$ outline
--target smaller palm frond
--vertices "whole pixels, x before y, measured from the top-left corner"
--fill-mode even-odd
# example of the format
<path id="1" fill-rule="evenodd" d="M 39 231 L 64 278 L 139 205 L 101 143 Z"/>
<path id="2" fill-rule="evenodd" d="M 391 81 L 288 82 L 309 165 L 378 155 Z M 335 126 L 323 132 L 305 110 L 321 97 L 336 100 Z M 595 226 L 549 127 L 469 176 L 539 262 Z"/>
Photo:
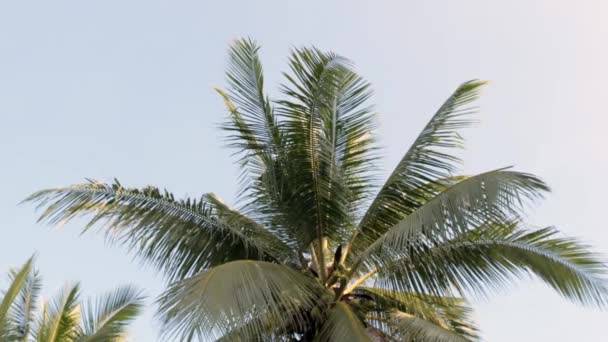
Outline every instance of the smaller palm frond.
<path id="1" fill-rule="evenodd" d="M 389 314 L 387 321 L 392 330 L 392 336 L 400 341 L 411 342 L 421 341 L 430 342 L 469 342 L 474 341 L 441 326 L 424 319 L 422 319 L 408 313 L 399 311 L 395 311 Z"/>
<path id="2" fill-rule="evenodd" d="M 83 326 L 76 341 L 81 342 L 119 342 L 125 335 L 125 328 L 142 312 L 144 298 L 141 293 L 141 291 L 130 286 L 124 286 L 98 298 L 94 301 L 89 301 L 87 306 L 83 310 Z"/>
<path id="3" fill-rule="evenodd" d="M 18 337 L 14 332 L 14 321 L 11 315 L 11 309 L 19 299 L 19 296 L 22 295 L 25 288 L 28 283 L 28 280 L 31 275 L 33 264 L 33 257 L 26 261 L 18 270 L 12 272 L 10 277 L 11 281 L 9 288 L 3 292 L 0 301 L 0 338 L 8 340 L 15 339 Z"/>
<path id="4" fill-rule="evenodd" d="M 607 269 L 603 262 L 584 245 L 574 239 L 559 237 L 557 231 L 552 228 L 529 230 L 521 228 L 515 223 L 488 223 L 468 232 L 436 245 L 432 244 L 411 248 L 394 263 L 389 262 L 385 268 L 379 268 L 378 286 L 399 290 L 433 293 L 446 295 L 456 290 L 462 294 L 473 293 L 485 296 L 491 290 L 503 287 L 514 278 L 529 274 L 536 276 L 566 298 L 581 304 L 605 307 L 608 296 L 608 288 L 606 284 Z"/>
<path id="5" fill-rule="evenodd" d="M 91 182 L 62 188 L 44 190 L 31 195 L 26 201 L 38 202 L 38 207 L 46 208 L 39 218 L 54 224 L 64 223 L 76 217 L 87 215 L 92 216 L 84 231 L 99 223 L 104 223 L 109 237 L 126 244 L 141 257 L 163 270 L 169 279 L 180 279 L 210 267 L 230 260 L 243 259 L 275 260 L 282 261 L 297 258 L 289 247 L 259 225 L 230 225 L 218 216 L 217 201 L 208 201 L 213 196 L 204 196 L 199 200 L 189 198 L 178 200 L 169 192 L 150 187 L 139 189 L 125 188 L 119 183 L 107 184 L 95 182 Z"/>
<path id="6" fill-rule="evenodd" d="M 53 342 L 74 341 L 78 336 L 80 328 L 80 310 L 78 302 L 79 298 L 79 285 L 69 286 L 56 298 L 48 303 L 43 303 L 43 314 L 38 323 L 35 333 L 35 340 L 41 342 Z"/>
<path id="7" fill-rule="evenodd" d="M 395 312 L 402 312 L 428 322 L 448 331 L 452 334 L 456 334 L 469 341 L 479 341 L 478 330 L 471 317 L 472 310 L 463 299 L 459 298 L 445 296 L 441 297 L 412 292 L 401 292 L 375 287 L 360 287 L 352 294 L 357 298 L 369 298 L 373 300 L 374 306 L 372 314 L 383 316 L 390 315 Z"/>
<path id="8" fill-rule="evenodd" d="M 42 278 L 39 273 L 38 270 L 32 267 L 21 289 L 19 296 L 13 304 L 10 310 L 10 319 L 12 320 L 16 338 L 14 341 L 21 341 L 28 342 L 33 323 L 35 322 L 35 315 L 37 308 L 38 301 L 42 287 Z M 18 278 L 18 272 L 11 270 L 10 275 L 11 280 L 14 281 Z"/>
<path id="9" fill-rule="evenodd" d="M 226 263 L 174 284 L 159 298 L 159 312 L 164 321 L 164 330 L 167 335 L 178 336 L 183 340 L 188 340 L 194 337 L 205 338 L 217 338 L 240 329 L 241 336 L 264 336 L 273 334 L 274 329 L 292 329 L 297 330 L 305 325 L 308 319 L 303 313 L 310 311 L 327 299 L 327 293 L 315 279 L 289 267 L 261 261 L 241 260 Z"/>

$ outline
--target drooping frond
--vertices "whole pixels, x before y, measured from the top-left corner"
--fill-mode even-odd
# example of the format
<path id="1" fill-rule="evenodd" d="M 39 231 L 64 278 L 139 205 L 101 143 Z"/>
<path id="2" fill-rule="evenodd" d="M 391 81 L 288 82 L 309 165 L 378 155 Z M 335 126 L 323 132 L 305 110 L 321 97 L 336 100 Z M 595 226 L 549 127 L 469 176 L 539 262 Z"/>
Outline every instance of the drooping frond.
<path id="1" fill-rule="evenodd" d="M 371 342 L 372 339 L 362 321 L 349 305 L 344 302 L 337 302 L 333 308 L 331 308 L 324 323 L 319 333 L 314 340 L 320 342 L 333 341 Z"/>
<path id="2" fill-rule="evenodd" d="M 15 337 L 14 341 L 20 341 L 25 342 L 29 341 L 30 334 L 32 326 L 35 320 L 35 315 L 37 308 L 38 300 L 42 286 L 42 279 L 37 269 L 32 268 L 29 273 L 22 287 L 18 297 L 10 309 L 10 319 L 12 320 L 14 333 Z M 15 280 L 18 276 L 18 272 L 11 272 L 11 279 Z"/>
<path id="3" fill-rule="evenodd" d="M 285 261 L 296 256 L 267 231 L 257 225 L 232 225 L 225 222 L 218 216 L 216 207 L 204 196 L 198 200 L 189 198 L 178 200 L 171 194 L 152 187 L 141 189 L 130 189 L 122 187 L 118 181 L 111 185 L 95 182 L 91 182 L 62 188 L 44 190 L 31 195 L 26 201 L 38 202 L 38 207 L 46 208 L 40 218 L 56 225 L 84 215 L 92 216 L 85 230 L 99 222 L 103 222 L 109 237 L 125 243 L 142 258 L 151 262 L 166 273 L 169 279 L 180 279 L 212 266 L 239 259 L 252 259 Z"/>
<path id="4" fill-rule="evenodd" d="M 443 241 L 456 235 L 467 231 L 488 221 L 501 222 L 508 222 L 519 217 L 526 203 L 543 196 L 544 192 L 549 190 L 544 182 L 532 175 L 503 169 L 499 169 L 474 176 L 463 180 L 455 184 L 428 201 L 421 207 L 397 223 L 374 241 L 361 253 L 360 262 L 372 264 L 376 261 L 382 264 L 382 259 L 397 254 L 407 253 L 409 247 L 415 246 L 426 239 L 434 241 Z"/>
<path id="5" fill-rule="evenodd" d="M 473 321 L 471 316 L 472 310 L 463 299 L 445 296 L 441 297 L 418 293 L 410 292 L 402 292 L 373 287 L 359 287 L 354 296 L 371 297 L 374 303 L 374 308 L 373 312 L 380 315 L 391 315 L 395 310 L 403 312 L 423 320 L 456 334 L 469 341 L 479 341 L 478 330 Z"/>
<path id="6" fill-rule="evenodd" d="M 125 329 L 139 314 L 143 308 L 143 302 L 144 298 L 139 290 L 130 286 L 126 286 L 117 289 L 105 295 L 100 297 L 94 302 L 89 301 L 88 305 L 83 311 L 83 326 L 76 341 L 81 342 L 117 342 L 122 340 L 126 333 Z"/>
<path id="7" fill-rule="evenodd" d="M 395 311 L 388 317 L 388 324 L 393 330 L 393 335 L 397 340 L 407 342 L 416 342 L 420 341 L 429 342 L 471 342 L 472 340 L 431 322 L 401 311 Z"/>
<path id="8" fill-rule="evenodd" d="M 470 115 L 475 112 L 475 108 L 468 106 L 478 98 L 480 88 L 485 82 L 474 80 L 462 84 L 443 104 L 425 127 L 393 171 L 369 207 L 359 225 L 358 234 L 353 242 L 353 248 L 361 250 L 427 201 L 436 195 L 435 184 L 438 180 L 451 176 L 456 169 L 456 164 L 460 162 L 455 156 L 449 153 L 450 149 L 462 147 L 462 139 L 458 131 L 468 126 L 472 123 Z"/>
<path id="9" fill-rule="evenodd" d="M 256 239 L 260 240 L 269 251 L 269 255 L 277 256 L 277 261 L 284 261 L 293 262 L 295 257 L 293 249 L 276 235 L 269 231 L 262 225 L 256 221 L 235 209 L 228 206 L 218 197 L 214 194 L 207 194 L 203 197 L 213 206 L 217 217 L 230 226 L 241 227 L 244 231 L 248 231 L 255 235 Z"/>
<path id="10" fill-rule="evenodd" d="M 78 303 L 79 295 L 79 285 L 66 288 L 62 294 L 54 300 L 49 303 L 44 303 L 43 315 L 40 319 L 35 334 L 36 341 L 43 342 L 55 342 L 74 341 L 77 337 L 80 329 L 79 325 L 80 317 L 80 312 Z"/>
<path id="11" fill-rule="evenodd" d="M 245 327 L 240 333 L 253 338 L 273 334 L 274 329 L 297 329 L 306 324 L 307 317 L 303 314 L 320 305 L 326 295 L 325 291 L 315 279 L 289 267 L 261 261 L 241 260 L 226 263 L 174 284 L 159 298 L 160 312 L 165 324 L 164 329 L 167 335 L 178 336 L 181 340 L 216 338 L 230 333 L 237 329 Z M 266 318 L 258 321 L 259 316 Z"/>
<path id="12" fill-rule="evenodd" d="M 503 287 L 514 279 L 529 274 L 535 275 L 563 296 L 578 303 L 603 307 L 608 303 L 608 286 L 606 280 L 608 270 L 602 261 L 576 240 L 557 236 L 557 231 L 551 228 L 528 230 L 520 228 L 515 224 L 494 223 L 483 225 L 476 229 L 458 236 L 451 240 L 422 248 L 412 248 L 409 255 L 396 263 L 397 267 L 390 267 L 379 270 L 379 283 L 392 288 L 409 289 L 420 287 L 416 284 L 424 283 L 427 290 L 436 290 L 441 293 L 448 293 L 453 289 L 485 295 L 490 290 Z"/>
<path id="13" fill-rule="evenodd" d="M 13 324 L 10 314 L 11 309 L 23 291 L 26 284 L 31 273 L 33 262 L 33 256 L 17 271 L 15 271 L 11 277 L 11 282 L 7 290 L 2 293 L 2 297 L 0 301 L 0 339 L 7 340 L 15 338 L 14 330 L 12 330 Z"/>

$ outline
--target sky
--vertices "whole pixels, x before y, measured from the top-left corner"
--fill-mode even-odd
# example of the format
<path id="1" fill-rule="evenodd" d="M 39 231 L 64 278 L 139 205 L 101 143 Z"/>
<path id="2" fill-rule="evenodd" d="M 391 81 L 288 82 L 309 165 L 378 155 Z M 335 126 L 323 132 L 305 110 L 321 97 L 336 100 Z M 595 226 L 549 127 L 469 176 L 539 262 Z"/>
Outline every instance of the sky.
<path id="1" fill-rule="evenodd" d="M 131 330 L 134 341 L 157 341 L 158 323 L 154 317 L 153 299 L 163 288 L 162 278 L 151 268 L 139 263 L 123 248 L 105 243 L 102 234 L 89 233 L 80 236 L 81 220 L 56 229 L 37 223 L 33 206 L 17 204 L 30 193 L 40 189 L 82 182 L 87 177 L 109 182 L 116 176 L 125 186 L 155 185 L 185 197 L 213 191 L 229 202 L 235 199 L 238 172 L 217 128 L 227 113 L 212 86 L 223 86 L 227 45 L 235 38 L 249 36 L 260 42 L 269 91 L 276 91 L 291 47 L 314 45 L 344 55 L 355 62 L 357 70 L 373 84 L 376 93 L 372 100 L 380 114 L 384 173 L 389 172 L 442 101 L 462 82 L 474 78 L 490 80 L 479 103 L 481 123 L 465 132 L 464 172 L 473 173 L 513 165 L 518 170 L 538 174 L 552 186 L 553 192 L 529 212 L 529 221 L 540 226 L 552 225 L 593 245 L 598 253 L 608 254 L 608 232 L 605 221 L 608 161 L 605 138 L 608 67 L 607 25 L 608 3 L 601 1 L 516 0 L 508 1 L 467 0 L 455 1 L 155 1 L 70 1 L 0 0 L 0 271 L 22 264 L 33 252 L 38 254 L 37 264 L 45 280 L 44 297 L 51 297 L 67 282 L 80 281 L 85 295 L 97 295 L 122 284 L 132 283 L 147 290 L 149 307 Z M 473 300 L 484 341 L 599 341 L 605 336 L 606 312 L 569 303 L 538 281 L 526 278 L 493 297 Z"/>

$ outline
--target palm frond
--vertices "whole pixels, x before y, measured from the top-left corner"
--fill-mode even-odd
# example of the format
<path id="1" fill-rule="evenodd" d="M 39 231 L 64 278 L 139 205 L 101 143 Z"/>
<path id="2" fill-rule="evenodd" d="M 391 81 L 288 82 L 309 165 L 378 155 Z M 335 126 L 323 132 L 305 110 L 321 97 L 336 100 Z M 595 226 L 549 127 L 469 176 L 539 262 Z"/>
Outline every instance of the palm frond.
<path id="1" fill-rule="evenodd" d="M 241 260 L 226 263 L 187 279 L 173 284 L 159 299 L 160 313 L 164 321 L 164 330 L 167 335 L 178 336 L 183 340 L 188 340 L 194 337 L 205 338 L 217 338 L 243 327 L 249 330 L 240 333 L 254 337 L 265 334 L 272 335 L 273 329 L 283 327 L 299 328 L 306 323 L 307 318 L 304 313 L 319 305 L 325 295 L 325 291 L 315 279 L 285 266 L 261 261 Z M 268 320 L 257 320 L 258 317 L 266 317 Z"/>
<path id="2" fill-rule="evenodd" d="M 326 319 L 319 333 L 315 338 L 315 341 L 323 342 L 326 341 L 339 341 L 368 342 L 372 341 L 371 337 L 363 323 L 359 317 L 347 303 L 343 302 L 337 302 L 330 310 Z"/>
<path id="3" fill-rule="evenodd" d="M 563 296 L 578 303 L 603 307 L 607 304 L 608 296 L 607 268 L 603 262 L 584 245 L 574 239 L 559 237 L 556 230 L 552 228 L 529 230 L 517 227 L 516 223 L 494 223 L 483 225 L 476 229 L 445 242 L 420 248 L 413 248 L 409 250 L 410 255 L 400 260 L 397 268 L 390 267 L 379 270 L 379 283 L 392 288 L 409 289 L 415 288 L 420 289 L 421 282 L 425 283 L 424 290 L 437 290 L 441 293 L 448 293 L 455 289 L 462 293 L 469 292 L 484 295 L 490 290 L 502 288 L 516 278 L 529 274 L 535 275 Z"/>
<path id="4" fill-rule="evenodd" d="M 15 271 L 11 277 L 11 282 L 7 290 L 3 292 L 0 302 L 0 338 L 8 338 L 8 336 L 13 334 L 12 328 L 12 324 L 10 315 L 10 311 L 21 293 L 23 293 L 24 287 L 27 283 L 29 277 L 33 266 L 33 257 L 26 261 L 19 269 L 18 271 Z"/>
<path id="5" fill-rule="evenodd" d="M 497 222 L 509 222 L 520 217 L 522 211 L 529 202 L 543 196 L 544 192 L 549 190 L 545 183 L 533 175 L 503 169 L 499 169 L 467 178 L 455 184 L 436 196 L 392 227 L 374 241 L 362 252 L 359 260 L 364 263 L 372 264 L 376 261 L 382 262 L 381 254 L 386 257 L 407 252 L 408 248 L 427 239 L 435 241 L 444 241 L 457 234 L 465 232 L 490 220 Z"/>
<path id="6" fill-rule="evenodd" d="M 388 323 L 393 330 L 393 336 L 398 337 L 400 341 L 411 342 L 423 341 L 428 342 L 470 342 L 475 340 L 470 339 L 431 322 L 401 311 L 395 311 L 389 316 Z"/>
<path id="7" fill-rule="evenodd" d="M 242 180 L 242 195 L 259 187 L 261 182 L 268 184 L 274 177 L 268 177 L 267 182 L 262 182 L 262 175 L 269 172 L 273 172 L 278 157 L 282 149 L 282 136 L 272 104 L 264 91 L 264 79 L 262 66 L 259 56 L 259 47 L 256 42 L 250 39 L 241 39 L 235 41 L 229 48 L 229 61 L 227 73 L 228 85 L 228 91 L 216 89 L 222 97 L 229 112 L 229 117 L 222 127 L 229 134 L 228 138 L 231 147 L 236 148 L 237 153 L 241 155 L 240 164 L 243 169 Z"/>
<path id="8" fill-rule="evenodd" d="M 126 244 L 138 255 L 163 270 L 169 279 L 180 279 L 226 261 L 241 259 L 278 260 L 283 261 L 290 258 L 298 259 L 288 248 L 281 246 L 278 239 L 267 239 L 271 234 L 258 225 L 233 226 L 223 221 L 217 214 L 217 207 L 204 196 L 198 200 L 189 198 L 178 200 L 170 193 L 151 187 L 140 189 L 123 188 L 120 183 L 108 184 L 92 182 L 67 187 L 40 191 L 28 197 L 26 201 L 37 202 L 39 207 L 45 208 L 39 219 L 55 224 L 63 223 L 80 216 L 92 215 L 84 231 L 102 221 L 109 237 Z M 285 254 L 272 254 L 278 251 Z"/>
<path id="9" fill-rule="evenodd" d="M 280 144 L 280 133 L 278 129 L 277 120 L 270 102 L 264 91 L 264 82 L 263 69 L 258 53 L 260 48 L 256 42 L 250 39 L 241 39 L 233 42 L 229 50 L 229 62 L 227 72 L 229 92 L 219 91 L 226 102 L 230 111 L 230 121 L 222 127 L 233 134 L 231 140 L 235 143 L 237 148 L 248 152 L 250 156 L 263 157 L 267 154 L 272 154 Z"/>
<path id="10" fill-rule="evenodd" d="M 134 320 L 139 314 L 143 308 L 143 297 L 140 290 L 130 286 L 126 286 L 117 289 L 105 295 L 100 297 L 94 302 L 89 301 L 88 306 L 83 311 L 83 327 L 77 339 L 80 342 L 119 342 L 125 335 L 126 326 Z"/>
<path id="11" fill-rule="evenodd" d="M 79 286 L 75 285 L 65 289 L 61 295 L 49 303 L 44 305 L 43 314 L 36 329 L 35 337 L 37 342 L 57 342 L 72 341 L 77 338 L 79 331 L 80 312 L 78 303 L 79 295 Z"/>
<path id="12" fill-rule="evenodd" d="M 279 238 L 281 232 L 271 232 L 258 222 L 235 209 L 230 207 L 222 200 L 214 194 L 211 193 L 204 196 L 207 201 L 213 206 L 215 214 L 218 218 L 230 226 L 237 227 L 241 227 L 243 231 L 248 232 L 263 244 L 268 251 L 270 255 L 277 256 L 275 260 L 293 262 L 295 259 L 295 254 L 291 246 Z"/>
<path id="13" fill-rule="evenodd" d="M 361 250 L 405 217 L 413 212 L 438 193 L 433 188 L 437 180 L 452 176 L 460 159 L 448 153 L 449 149 L 460 148 L 463 141 L 458 131 L 468 126 L 473 122 L 469 117 L 477 109 L 468 105 L 478 98 L 480 87 L 487 82 L 475 80 L 462 84 L 443 104 L 425 127 L 393 171 L 369 207 L 359 224 L 358 233 L 353 242 L 353 248 Z"/>
<path id="14" fill-rule="evenodd" d="M 418 293 L 410 292 L 402 292 L 386 289 L 374 287 L 359 287 L 355 293 L 355 296 L 371 297 L 375 304 L 374 311 L 382 313 L 389 313 L 396 310 L 415 316 L 417 318 L 425 320 L 442 328 L 450 331 L 470 341 L 479 341 L 478 330 L 471 317 L 472 310 L 463 299 L 454 297 L 441 296 L 441 297 Z"/>
<path id="15" fill-rule="evenodd" d="M 22 287 L 18 297 L 10 309 L 10 316 L 14 325 L 13 330 L 15 330 L 15 337 L 14 341 L 20 341 L 25 342 L 29 341 L 31 327 L 35 319 L 34 315 L 37 309 L 38 300 L 42 286 L 42 279 L 37 269 L 32 267 Z M 12 270 L 11 275 L 11 279 L 14 281 L 18 276 L 18 272 Z"/>
<path id="16" fill-rule="evenodd" d="M 299 200 L 306 200 L 311 211 L 311 217 L 317 221 L 313 225 L 322 227 L 327 235 L 331 235 L 353 218 L 353 211 L 365 196 L 370 178 L 370 163 L 374 158 L 374 139 L 372 133 L 375 122 L 375 114 L 365 103 L 371 95 L 368 84 L 351 69 L 349 61 L 340 56 L 315 49 L 294 49 L 290 61 L 291 74 L 284 74 L 288 82 L 283 87 L 283 92 L 288 96 L 287 100 L 279 101 L 281 116 L 284 120 L 285 134 L 289 144 L 289 160 L 295 166 L 290 176 L 300 182 Z"/>

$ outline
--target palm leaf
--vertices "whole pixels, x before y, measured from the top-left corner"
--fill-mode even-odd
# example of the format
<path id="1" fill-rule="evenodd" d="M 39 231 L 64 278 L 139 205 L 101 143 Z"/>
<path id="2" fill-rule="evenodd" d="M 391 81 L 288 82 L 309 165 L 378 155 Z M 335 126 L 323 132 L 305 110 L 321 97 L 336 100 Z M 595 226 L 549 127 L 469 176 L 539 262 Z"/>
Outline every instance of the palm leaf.
<path id="1" fill-rule="evenodd" d="M 97 299 L 96 302 L 89 302 L 88 308 L 83 311 L 83 328 L 77 341 L 82 342 L 115 342 L 119 341 L 124 337 L 126 326 L 134 320 L 139 314 L 143 308 L 143 297 L 140 291 L 130 286 L 126 286 L 117 289 L 112 292 Z"/>
<path id="2" fill-rule="evenodd" d="M 39 297 L 42 286 L 42 279 L 37 270 L 32 268 L 28 275 L 19 295 L 11 308 L 10 316 L 14 323 L 17 339 L 16 337 L 15 341 L 29 342 L 29 338 L 32 324 L 34 321 L 34 315 L 36 311 Z M 11 278 L 15 279 L 19 273 L 16 272 L 11 272 Z"/>
<path id="3" fill-rule="evenodd" d="M 426 239 L 440 241 L 459 233 L 465 232 L 490 220 L 498 222 L 506 222 L 518 217 L 528 202 L 540 197 L 549 189 L 541 180 L 531 175 L 508 170 L 500 169 L 471 177 L 457 183 L 445 190 L 399 222 L 370 244 L 361 254 L 359 261 L 370 265 L 376 262 L 382 263 L 382 254 L 386 257 L 407 252 L 408 248 Z"/>
<path id="4" fill-rule="evenodd" d="M 217 214 L 216 206 L 205 196 L 198 200 L 188 198 L 177 201 L 172 194 L 150 187 L 139 190 L 124 188 L 117 181 L 112 185 L 94 182 L 61 188 L 45 190 L 31 195 L 26 201 L 38 202 L 38 207 L 46 207 L 40 218 L 54 224 L 66 222 L 78 216 L 92 215 L 85 231 L 99 222 L 105 222 L 106 230 L 111 238 L 125 243 L 140 256 L 164 271 L 169 279 L 180 279 L 226 261 L 241 259 L 275 260 L 298 259 L 291 250 L 283 245 L 267 231 L 258 225 L 233 226 L 223 221 Z M 283 254 L 272 254 L 279 251 Z"/>
<path id="5" fill-rule="evenodd" d="M 13 273 L 10 286 L 2 295 L 2 298 L 0 302 L 0 338 L 9 338 L 9 336 L 13 336 L 14 331 L 10 330 L 13 328 L 10 315 L 10 311 L 21 293 L 22 294 L 30 276 L 33 263 L 33 256 L 17 271 Z"/>
<path id="6" fill-rule="evenodd" d="M 374 140 L 371 131 L 375 121 L 374 113 L 364 104 L 370 96 L 369 85 L 351 70 L 349 61 L 332 53 L 325 53 L 317 49 L 294 49 L 290 59 L 290 73 L 283 73 L 288 82 L 281 88 L 288 99 L 279 101 L 277 110 L 280 115 L 285 148 L 279 171 L 282 193 L 274 205 L 294 232 L 303 247 L 315 240 L 317 259 L 323 263 L 326 257 L 320 242 L 326 236 L 336 243 L 345 238 L 343 232 L 353 230 L 355 211 L 368 190 L 370 175 L 370 162 L 373 158 Z M 325 278 L 324 266 L 320 265 L 320 278 Z"/>
<path id="7" fill-rule="evenodd" d="M 445 296 L 441 297 L 418 293 L 410 292 L 402 292 L 373 287 L 360 287 L 354 292 L 355 296 L 368 296 L 372 298 L 375 304 L 374 310 L 383 313 L 391 313 L 396 310 L 409 314 L 429 322 L 469 340 L 477 341 L 479 338 L 477 334 L 478 330 L 471 318 L 472 310 L 462 298 L 449 297 Z"/>
<path id="8" fill-rule="evenodd" d="M 265 334 L 271 335 L 274 327 L 302 327 L 307 319 L 303 313 L 309 311 L 318 306 L 325 292 L 316 280 L 288 267 L 267 262 L 240 260 L 226 263 L 172 285 L 159 299 L 160 311 L 165 323 L 164 330 L 167 335 L 178 336 L 184 341 L 196 337 L 203 338 L 217 338 L 243 327 L 248 330 L 240 332 L 253 338 Z M 258 317 L 267 317 L 263 320 L 257 320 Z M 269 328 L 268 322 L 274 323 Z"/>
<path id="9" fill-rule="evenodd" d="M 446 152 L 450 149 L 462 147 L 462 139 L 458 132 L 462 128 L 469 126 L 472 122 L 469 116 L 475 112 L 475 108 L 467 106 L 478 98 L 480 88 L 485 82 L 474 80 L 462 84 L 443 104 L 425 127 L 393 171 L 375 198 L 360 222 L 357 237 L 353 240 L 354 249 L 362 250 L 405 217 L 413 212 L 437 193 L 432 188 L 437 180 L 451 176 L 456 169 L 455 164 L 459 163 L 459 159 Z"/>
<path id="10" fill-rule="evenodd" d="M 42 342 L 58 342 L 71 341 L 75 340 L 79 332 L 79 328 L 80 312 L 78 303 L 79 293 L 79 285 L 66 288 L 63 293 L 49 304 L 44 304 L 43 315 L 37 327 L 35 336 L 37 341 Z"/>
<path id="11" fill-rule="evenodd" d="M 453 289 L 486 295 L 488 290 L 502 287 L 514 278 L 529 274 L 535 275 L 563 296 L 578 303 L 603 307 L 607 304 L 608 288 L 606 281 L 607 270 L 604 264 L 583 245 L 574 239 L 558 237 L 557 231 L 552 228 L 533 230 L 518 228 L 516 224 L 495 223 L 485 225 L 445 242 L 421 248 L 410 249 L 410 257 L 399 260 L 397 268 L 390 267 L 379 270 L 381 285 L 404 289 L 420 288 L 420 278 L 425 282 L 425 289 L 443 289 L 443 293 L 448 293 Z"/>
<path id="12" fill-rule="evenodd" d="M 399 311 L 394 311 L 389 317 L 388 323 L 393 329 L 393 335 L 399 338 L 400 341 L 409 342 L 423 341 L 428 342 L 469 342 L 474 341 L 461 335 L 433 323 L 427 320 L 422 319 L 407 313 Z"/>

